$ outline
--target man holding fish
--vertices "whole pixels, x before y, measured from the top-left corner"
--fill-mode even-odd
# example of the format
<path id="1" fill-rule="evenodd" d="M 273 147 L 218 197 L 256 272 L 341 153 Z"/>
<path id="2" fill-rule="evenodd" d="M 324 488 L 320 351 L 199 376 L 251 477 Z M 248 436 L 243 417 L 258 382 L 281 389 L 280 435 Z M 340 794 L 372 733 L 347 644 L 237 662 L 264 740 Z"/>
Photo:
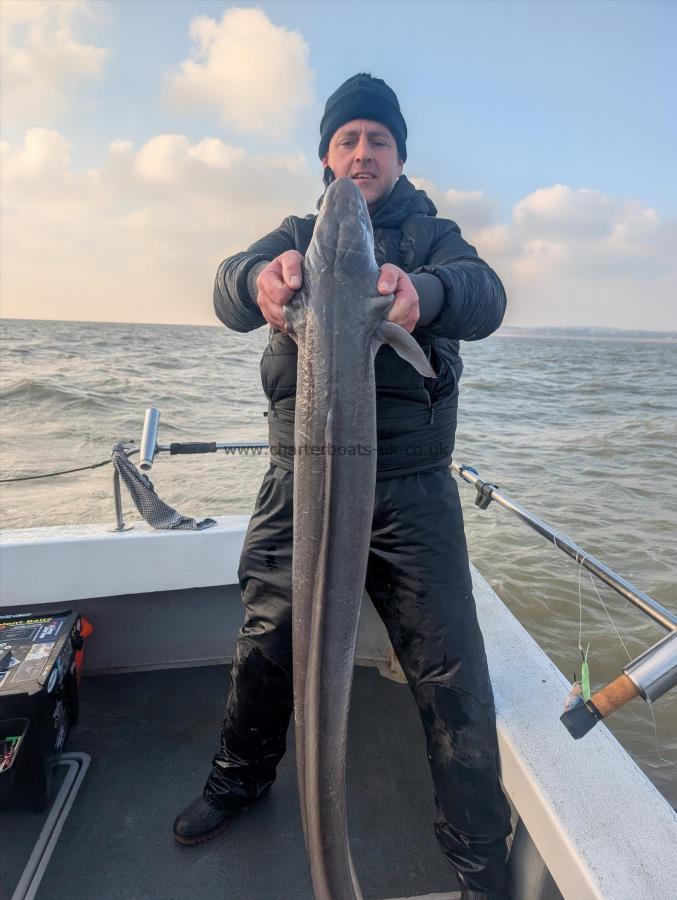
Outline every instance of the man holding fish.
<path id="1" fill-rule="evenodd" d="M 376 483 L 365 588 L 385 624 L 420 713 L 426 736 L 437 810 L 435 829 L 441 848 L 456 869 L 465 898 L 509 898 L 505 837 L 510 833 L 510 808 L 500 786 L 494 704 L 483 640 L 477 621 L 458 491 L 449 469 L 454 442 L 461 362 L 458 341 L 484 339 L 501 324 L 507 300 L 499 278 L 463 239 L 455 222 L 438 218 L 433 203 L 404 176 L 407 129 L 395 94 L 382 80 L 360 73 L 347 80 L 328 100 L 320 127 L 320 151 L 326 188 L 337 179 L 351 179 L 364 197 L 373 232 L 378 295 L 395 297 L 386 319 L 414 336 L 407 339 L 424 362 L 415 368 L 403 356 L 399 329 L 388 326 L 395 340 L 381 346 L 375 358 L 376 418 Z M 303 287 L 304 265 L 317 217 L 288 217 L 277 230 L 220 264 L 213 295 L 217 315 L 228 327 L 244 333 L 268 322 L 272 332 L 260 366 L 268 403 L 271 467 L 264 477 L 243 547 L 239 575 L 246 617 L 234 655 L 221 743 L 203 794 L 180 814 L 173 827 L 178 842 L 199 844 L 219 834 L 241 810 L 268 792 L 286 747 L 286 734 L 294 703 L 292 652 L 292 563 L 295 437 L 294 432 L 298 353 L 287 308 Z"/>

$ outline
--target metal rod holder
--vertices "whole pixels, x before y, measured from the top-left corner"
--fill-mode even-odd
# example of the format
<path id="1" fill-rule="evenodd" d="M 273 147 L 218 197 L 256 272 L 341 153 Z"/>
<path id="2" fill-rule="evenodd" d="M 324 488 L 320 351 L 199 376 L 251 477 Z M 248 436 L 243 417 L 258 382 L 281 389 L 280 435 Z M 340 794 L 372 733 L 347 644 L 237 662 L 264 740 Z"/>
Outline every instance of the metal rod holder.
<path id="1" fill-rule="evenodd" d="M 112 531 L 117 532 L 121 532 L 133 529 L 133 526 L 125 526 L 123 515 L 119 473 L 117 469 L 114 469 L 113 476 L 113 487 L 116 518 L 116 527 Z"/>
<path id="2" fill-rule="evenodd" d="M 677 632 L 671 632 L 660 641 L 646 650 L 638 657 L 624 666 L 623 671 L 637 687 L 644 700 L 651 703 L 677 685 Z"/>

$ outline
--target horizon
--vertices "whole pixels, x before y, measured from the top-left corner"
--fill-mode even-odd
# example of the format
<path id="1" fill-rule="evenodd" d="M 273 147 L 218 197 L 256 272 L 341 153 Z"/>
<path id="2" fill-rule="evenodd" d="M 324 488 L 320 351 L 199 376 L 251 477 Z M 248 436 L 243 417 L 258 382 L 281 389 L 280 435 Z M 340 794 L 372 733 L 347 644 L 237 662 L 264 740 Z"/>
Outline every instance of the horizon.
<path id="1" fill-rule="evenodd" d="M 2 0 L 2 23 L 1 310 L 5 318 L 219 326 L 212 309 L 212 282 L 219 262 L 277 227 L 285 216 L 312 212 L 322 189 L 322 167 L 317 157 L 318 127 L 326 97 L 355 71 L 370 71 L 394 88 L 408 126 L 406 176 L 435 202 L 439 216 L 457 221 L 464 236 L 504 282 L 508 299 L 505 327 L 616 328 L 632 331 L 668 331 L 677 329 L 677 186 L 673 171 L 677 150 L 675 46 L 677 3 L 651 2 L 464 2 L 303 2 L 222 3 L 215 0 L 177 0 L 170 4 L 108 0 Z M 354 27 L 351 10 L 360 10 L 360 29 Z"/>
<path id="2" fill-rule="evenodd" d="M 562 332 L 595 332 L 601 338 L 607 334 L 611 336 L 615 334 L 622 335 L 658 335 L 677 340 L 677 329 L 657 329 L 619 328 L 615 326 L 569 325 L 564 326 L 552 325 L 519 326 L 503 322 L 499 327 L 490 337 L 501 336 L 500 332 L 509 331 L 518 331 L 531 332 L 535 331 Z M 220 322 L 194 323 L 179 322 L 137 321 L 94 319 L 71 319 L 61 318 L 51 319 L 36 317 L 12 317 L 0 315 L 0 325 L 4 322 L 42 322 L 50 324 L 113 325 L 128 325 L 146 327 L 210 328 L 223 329 L 224 325 Z M 265 324 L 253 330 L 249 334 L 269 326 Z M 461 341 L 466 344 L 475 342 Z M 228 333 L 239 334 L 229 330 Z"/>

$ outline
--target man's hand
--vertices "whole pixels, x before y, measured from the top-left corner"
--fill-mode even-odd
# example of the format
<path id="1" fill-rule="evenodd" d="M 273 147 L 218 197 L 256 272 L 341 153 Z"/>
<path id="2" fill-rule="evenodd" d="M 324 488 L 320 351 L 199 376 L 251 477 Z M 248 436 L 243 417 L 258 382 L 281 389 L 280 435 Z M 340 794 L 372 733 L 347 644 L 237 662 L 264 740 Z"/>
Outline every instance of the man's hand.
<path id="1" fill-rule="evenodd" d="M 260 273 L 256 281 L 257 285 L 257 302 L 266 321 L 271 325 L 285 332 L 286 330 L 283 308 L 300 288 L 302 283 L 302 268 L 303 256 L 298 250 L 290 250 L 281 254 L 267 265 Z"/>
<path id="2" fill-rule="evenodd" d="M 380 274 L 378 282 L 378 292 L 383 295 L 394 294 L 395 298 L 387 319 L 402 327 L 408 332 L 412 332 L 420 316 L 418 293 L 408 275 L 400 268 L 392 264 L 387 263 L 380 267 Z"/>

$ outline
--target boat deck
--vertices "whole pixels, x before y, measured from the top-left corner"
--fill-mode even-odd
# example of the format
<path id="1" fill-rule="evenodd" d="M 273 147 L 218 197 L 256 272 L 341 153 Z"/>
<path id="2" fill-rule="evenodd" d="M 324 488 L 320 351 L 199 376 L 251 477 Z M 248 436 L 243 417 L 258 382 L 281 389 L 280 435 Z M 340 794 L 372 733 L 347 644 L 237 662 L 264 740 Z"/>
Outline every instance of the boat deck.
<path id="1" fill-rule="evenodd" d="M 293 729 L 289 733 L 288 750 L 270 794 L 258 805 L 244 812 L 228 831 L 204 846 L 184 847 L 174 841 L 171 830 L 174 815 L 201 792 L 218 736 L 226 691 L 228 666 L 207 667 L 88 677 L 82 681 L 80 718 L 64 749 L 91 754 L 91 763 L 37 892 L 38 900 L 153 898 L 228 898 L 232 900 L 313 900 L 297 800 Z M 375 668 L 355 668 L 347 768 L 351 847 L 365 898 L 399 898 L 459 891 L 453 869 L 438 849 L 432 828 L 433 796 L 422 728 L 408 687 L 383 678 Z M 11 897 L 45 817 L 29 812 L 0 813 L 0 900 Z"/>

